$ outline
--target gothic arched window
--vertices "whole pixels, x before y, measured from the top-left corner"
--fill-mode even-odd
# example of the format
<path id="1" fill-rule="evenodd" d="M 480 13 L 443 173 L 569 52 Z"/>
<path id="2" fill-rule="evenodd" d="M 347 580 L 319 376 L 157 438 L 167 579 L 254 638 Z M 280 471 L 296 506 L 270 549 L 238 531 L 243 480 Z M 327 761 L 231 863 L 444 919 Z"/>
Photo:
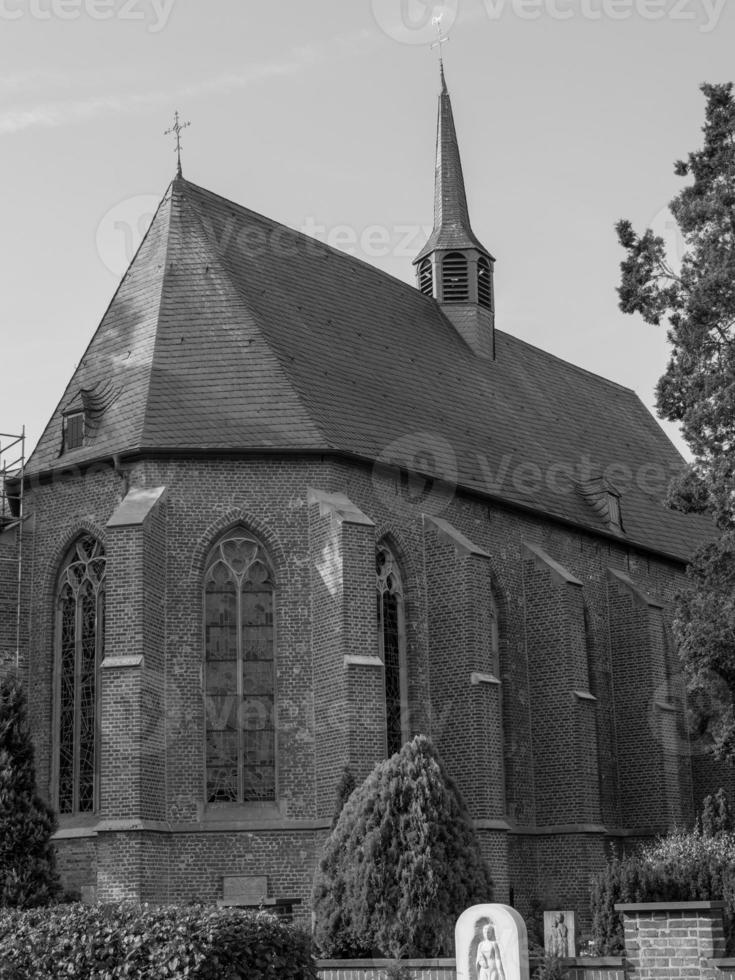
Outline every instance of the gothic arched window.
<path id="1" fill-rule="evenodd" d="M 490 261 L 482 255 L 478 261 L 477 273 L 478 277 L 477 284 L 479 305 L 492 310 L 492 271 Z"/>
<path id="2" fill-rule="evenodd" d="M 444 302 L 467 302 L 469 298 L 469 279 L 468 262 L 466 256 L 460 252 L 451 252 L 444 257 L 442 265 L 442 297 Z"/>
<path id="3" fill-rule="evenodd" d="M 206 797 L 208 803 L 274 802 L 276 798 L 275 761 L 275 700 L 274 579 L 270 562 L 261 544 L 244 529 L 234 529 L 216 544 L 208 559 L 204 581 Z"/>
<path id="4" fill-rule="evenodd" d="M 377 613 L 379 652 L 384 665 L 386 705 L 387 747 L 389 756 L 398 752 L 409 736 L 408 727 L 408 687 L 403 586 L 400 570 L 394 557 L 387 547 L 380 547 L 376 557 L 377 585 Z"/>
<path id="5" fill-rule="evenodd" d="M 433 277 L 432 262 L 430 258 L 426 258 L 419 264 L 419 288 L 421 293 L 429 296 L 433 296 Z"/>
<path id="6" fill-rule="evenodd" d="M 101 543 L 90 535 L 85 535 L 72 546 L 64 561 L 57 588 L 58 737 L 58 812 L 64 815 L 93 812 L 96 805 L 96 787 L 98 743 L 98 677 L 104 646 L 105 556 Z"/>

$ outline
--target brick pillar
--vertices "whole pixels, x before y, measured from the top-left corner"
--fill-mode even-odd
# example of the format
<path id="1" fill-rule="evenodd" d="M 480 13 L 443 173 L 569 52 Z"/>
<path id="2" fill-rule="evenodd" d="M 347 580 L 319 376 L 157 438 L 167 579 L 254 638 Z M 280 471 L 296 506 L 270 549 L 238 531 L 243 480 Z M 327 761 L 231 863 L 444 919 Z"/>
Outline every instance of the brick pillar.
<path id="1" fill-rule="evenodd" d="M 459 788 L 477 828 L 483 853 L 493 874 L 496 900 L 507 900 L 509 890 L 507 823 L 505 819 L 502 708 L 502 685 L 493 662 L 492 637 L 492 573 L 489 556 L 444 519 L 424 515 L 424 540 L 427 592 L 431 705 L 431 736 L 440 756 Z"/>
<path id="2" fill-rule="evenodd" d="M 597 701 L 590 691 L 590 684 L 582 583 L 538 547 L 526 543 L 523 563 L 525 615 L 532 717 L 545 720 L 534 728 L 533 748 L 537 825 L 601 824 L 596 707 Z"/>
<path id="3" fill-rule="evenodd" d="M 681 709 L 670 697 L 663 611 L 661 606 L 647 596 L 623 573 L 610 568 L 608 579 L 609 622 L 617 745 L 621 818 L 623 826 L 658 829 L 686 823 L 692 817 L 691 774 Z"/>
<path id="4" fill-rule="evenodd" d="M 151 846 L 144 831 L 156 829 L 156 822 L 165 820 L 166 768 L 164 682 L 165 511 L 161 504 L 164 488 L 152 490 L 132 489 L 107 524 L 107 585 L 105 651 L 101 674 L 100 822 L 98 826 L 98 900 L 146 900 L 155 896 L 148 893 L 146 866 L 151 861 Z"/>
<path id="5" fill-rule="evenodd" d="M 624 924 L 627 980 L 661 980 L 665 978 L 679 978 L 683 980 L 714 980 L 730 974 L 717 969 L 713 962 L 724 957 L 725 943 L 723 920 L 724 902 L 686 902 L 676 903 L 622 904 L 614 907 L 624 915 Z"/>
<path id="6" fill-rule="evenodd" d="M 375 529 L 373 522 L 355 507 L 346 496 L 312 489 L 309 493 L 309 542 L 312 573 L 313 617 L 312 650 L 314 680 L 317 798 L 317 816 L 330 817 L 334 809 L 336 788 L 343 766 L 348 765 L 358 783 L 386 753 L 385 691 L 383 666 L 378 656 L 376 609 Z"/>

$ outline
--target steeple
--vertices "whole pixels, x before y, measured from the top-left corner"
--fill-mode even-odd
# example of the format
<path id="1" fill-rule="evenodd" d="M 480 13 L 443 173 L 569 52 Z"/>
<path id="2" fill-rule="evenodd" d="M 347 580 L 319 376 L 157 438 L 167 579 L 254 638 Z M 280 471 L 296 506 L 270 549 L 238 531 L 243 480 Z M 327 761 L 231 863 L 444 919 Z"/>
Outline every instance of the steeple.
<path id="1" fill-rule="evenodd" d="M 466 341 L 479 356 L 493 356 L 494 310 L 493 278 L 494 258 L 475 236 L 471 226 L 464 178 L 451 100 L 446 82 L 443 61 L 440 61 L 441 91 L 439 97 L 435 179 L 434 228 L 427 242 L 414 261 L 417 268 L 418 286 L 422 292 L 435 298 Z"/>

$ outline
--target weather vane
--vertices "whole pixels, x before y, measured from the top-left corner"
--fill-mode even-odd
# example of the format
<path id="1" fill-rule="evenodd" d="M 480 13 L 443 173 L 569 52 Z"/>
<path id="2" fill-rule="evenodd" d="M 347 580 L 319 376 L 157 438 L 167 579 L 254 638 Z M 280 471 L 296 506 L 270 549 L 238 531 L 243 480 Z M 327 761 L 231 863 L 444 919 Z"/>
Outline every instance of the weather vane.
<path id="1" fill-rule="evenodd" d="M 448 35 L 442 32 L 442 26 L 443 14 L 438 14 L 431 19 L 436 29 L 437 35 L 437 39 L 431 46 L 432 49 L 438 49 L 439 53 L 439 59 L 443 75 L 443 46 L 448 43 L 450 39 Z"/>
<path id="2" fill-rule="evenodd" d="M 181 152 L 181 132 L 186 128 L 190 126 L 191 122 L 181 123 L 180 120 L 179 111 L 175 110 L 175 121 L 173 126 L 164 133 L 164 135 L 175 135 L 176 141 L 175 150 L 177 154 L 177 176 L 182 177 Z"/>

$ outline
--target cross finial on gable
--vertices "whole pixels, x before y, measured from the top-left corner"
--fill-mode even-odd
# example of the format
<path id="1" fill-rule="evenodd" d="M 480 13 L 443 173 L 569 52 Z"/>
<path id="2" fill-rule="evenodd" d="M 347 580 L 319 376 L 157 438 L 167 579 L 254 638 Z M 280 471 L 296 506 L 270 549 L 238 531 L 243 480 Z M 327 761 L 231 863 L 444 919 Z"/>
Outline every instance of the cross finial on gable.
<path id="1" fill-rule="evenodd" d="M 178 110 L 176 109 L 174 125 L 163 134 L 166 135 L 175 135 L 176 142 L 175 149 L 177 156 L 177 176 L 182 177 L 181 152 L 181 132 L 192 124 L 188 121 L 181 124 Z"/>

